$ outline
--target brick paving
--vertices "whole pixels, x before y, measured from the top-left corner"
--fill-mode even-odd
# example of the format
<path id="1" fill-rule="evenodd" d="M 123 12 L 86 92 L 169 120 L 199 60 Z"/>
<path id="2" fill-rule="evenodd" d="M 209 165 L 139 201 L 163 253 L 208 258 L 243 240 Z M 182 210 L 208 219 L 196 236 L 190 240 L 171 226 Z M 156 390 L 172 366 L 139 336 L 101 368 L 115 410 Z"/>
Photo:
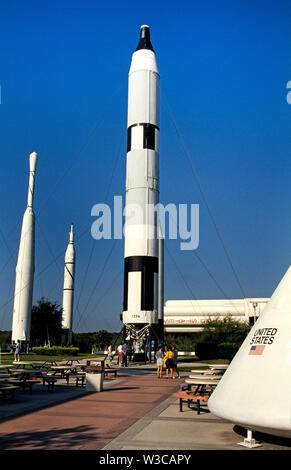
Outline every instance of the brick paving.
<path id="1" fill-rule="evenodd" d="M 101 393 L 91 393 L 67 402 L 10 419 L 0 424 L 0 450 L 94 450 L 101 449 L 166 399 L 173 393 L 178 390 L 183 379 L 174 380 L 168 379 L 158 379 L 154 376 L 138 376 L 124 377 L 115 385 Z"/>

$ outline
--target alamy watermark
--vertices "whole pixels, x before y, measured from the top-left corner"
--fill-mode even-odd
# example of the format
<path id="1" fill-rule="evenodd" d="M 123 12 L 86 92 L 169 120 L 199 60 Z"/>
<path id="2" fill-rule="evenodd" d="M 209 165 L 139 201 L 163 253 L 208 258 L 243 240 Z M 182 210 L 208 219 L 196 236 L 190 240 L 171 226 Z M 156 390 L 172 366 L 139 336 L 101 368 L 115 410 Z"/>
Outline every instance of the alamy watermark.
<path id="1" fill-rule="evenodd" d="M 180 250 L 194 250 L 198 248 L 199 242 L 199 204 L 176 204 L 170 203 L 165 206 L 162 203 L 141 205 L 128 203 L 123 208 L 123 200 L 122 196 L 114 196 L 113 213 L 111 207 L 107 204 L 99 203 L 94 205 L 91 211 L 91 215 L 97 217 L 91 227 L 91 234 L 93 238 L 97 240 L 103 239 L 121 239 L 124 237 L 128 240 L 151 240 L 163 238 L 176 239 L 180 239 Z"/>

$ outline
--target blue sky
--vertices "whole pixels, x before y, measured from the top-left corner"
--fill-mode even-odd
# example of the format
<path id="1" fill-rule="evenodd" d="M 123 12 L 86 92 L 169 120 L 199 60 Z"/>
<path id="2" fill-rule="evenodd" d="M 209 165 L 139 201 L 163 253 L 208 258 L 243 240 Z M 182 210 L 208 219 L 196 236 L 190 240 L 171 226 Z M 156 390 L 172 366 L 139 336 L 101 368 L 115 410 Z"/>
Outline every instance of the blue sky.
<path id="1" fill-rule="evenodd" d="M 165 299 L 243 297 L 270 296 L 289 265 L 291 258 L 290 180 L 291 176 L 291 108 L 286 99 L 286 84 L 291 78 L 291 4 L 287 1 L 160 1 L 135 2 L 53 1 L 47 3 L 12 1 L 1 4 L 0 31 L 0 82 L 1 86 L 0 129 L 1 168 L 0 177 L 0 329 L 10 329 L 11 325 L 16 262 L 22 216 L 26 205 L 28 174 L 28 156 L 33 150 L 39 153 L 35 195 L 36 231 L 36 261 L 34 301 L 42 297 L 62 303 L 63 261 L 71 221 L 75 224 L 77 258 L 74 329 L 80 331 L 92 331 L 103 328 L 113 331 L 122 328 L 119 318 L 122 308 L 123 274 L 123 241 L 94 241 L 90 234 L 92 206 L 100 201 L 112 205 L 114 195 L 125 195 L 127 77 L 132 53 L 137 45 L 140 25 L 149 24 L 161 75 L 162 100 L 161 105 L 160 195 L 163 203 L 200 203 L 200 243 L 197 252 L 180 252 L 179 241 L 167 240 L 165 254 Z M 235 277 L 177 135 L 177 128 L 197 173 L 209 206 L 240 282 Z"/>

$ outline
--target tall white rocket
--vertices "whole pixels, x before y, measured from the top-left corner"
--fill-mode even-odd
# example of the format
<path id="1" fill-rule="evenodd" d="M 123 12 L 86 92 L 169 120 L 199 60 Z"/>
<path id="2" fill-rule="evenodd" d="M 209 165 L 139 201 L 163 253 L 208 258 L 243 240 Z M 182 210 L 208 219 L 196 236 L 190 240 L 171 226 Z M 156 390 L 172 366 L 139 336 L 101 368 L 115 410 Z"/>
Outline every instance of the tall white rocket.
<path id="1" fill-rule="evenodd" d="M 62 323 L 62 328 L 67 331 L 67 340 L 68 344 L 72 344 L 72 333 L 73 313 L 74 291 L 75 265 L 75 255 L 74 240 L 73 223 L 69 234 L 69 241 L 65 256 L 64 280 L 63 293 L 63 300 Z"/>
<path id="2" fill-rule="evenodd" d="M 157 205 L 159 201 L 159 133 L 160 109 L 159 102 L 160 78 L 155 55 L 150 39 L 150 31 L 148 25 L 142 25 L 140 35 L 140 41 L 133 55 L 129 73 L 128 94 L 128 129 L 126 183 L 125 234 L 125 246 L 123 320 L 123 324 L 149 324 L 158 323 L 157 308 L 158 262 L 157 217 L 150 222 L 147 211 L 148 205 Z M 138 208 L 140 217 L 132 216 L 131 208 Z"/>
<path id="3" fill-rule="evenodd" d="M 30 168 L 27 206 L 23 218 L 18 257 L 16 268 L 16 275 L 13 314 L 12 327 L 12 341 L 30 341 L 30 336 L 31 316 L 33 291 L 35 248 L 35 217 L 33 209 L 33 199 L 34 193 L 35 175 L 38 157 L 37 153 L 33 152 L 29 157 Z"/>

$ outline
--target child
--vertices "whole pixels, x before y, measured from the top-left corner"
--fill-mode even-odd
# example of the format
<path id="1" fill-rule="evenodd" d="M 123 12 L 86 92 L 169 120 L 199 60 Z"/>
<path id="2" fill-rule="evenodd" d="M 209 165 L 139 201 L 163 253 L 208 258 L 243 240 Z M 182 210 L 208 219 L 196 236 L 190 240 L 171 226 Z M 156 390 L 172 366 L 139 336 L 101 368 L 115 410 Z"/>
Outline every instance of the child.
<path id="1" fill-rule="evenodd" d="M 157 361 L 157 376 L 158 378 L 162 378 L 163 359 L 163 356 L 162 347 L 160 347 L 157 352 L 155 356 Z"/>

